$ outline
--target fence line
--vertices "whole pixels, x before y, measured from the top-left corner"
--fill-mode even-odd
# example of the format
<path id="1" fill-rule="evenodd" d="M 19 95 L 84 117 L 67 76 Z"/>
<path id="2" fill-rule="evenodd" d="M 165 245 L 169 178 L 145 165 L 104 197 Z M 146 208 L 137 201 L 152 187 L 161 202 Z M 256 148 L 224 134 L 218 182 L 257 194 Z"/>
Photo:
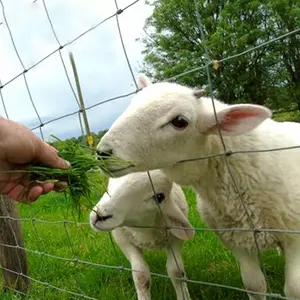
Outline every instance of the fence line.
<path id="1" fill-rule="evenodd" d="M 203 45 L 205 52 L 205 65 L 208 82 L 208 85 L 212 103 L 216 124 L 221 143 L 223 147 L 224 153 L 224 159 L 225 165 L 231 179 L 235 192 L 239 199 L 244 209 L 248 223 L 253 230 L 256 228 L 252 220 L 251 215 L 252 212 L 249 211 L 241 193 L 234 175 L 233 170 L 230 166 L 227 160 L 228 156 L 230 156 L 225 143 L 221 130 L 219 121 L 217 117 L 217 113 L 214 101 L 212 80 L 211 77 L 211 72 L 209 66 L 210 62 L 212 61 L 209 54 L 209 50 L 205 42 L 205 34 L 204 34 L 202 21 L 199 13 L 197 0 L 194 0 L 195 9 L 197 22 L 199 28 L 202 42 L 204 41 Z M 262 271 L 265 278 L 267 290 L 272 294 L 272 289 L 267 274 L 266 267 L 263 260 L 262 254 L 257 237 L 258 231 L 252 231 L 255 245 L 257 252 L 259 263 Z M 248 53 L 250 51 L 244 51 L 241 55 Z M 231 56 L 231 59 L 239 56 Z M 252 51 L 258 47 L 254 47 Z M 266 42 L 261 45 L 266 45 Z M 267 297 L 271 297 L 268 294 Z"/>
<path id="2" fill-rule="evenodd" d="M 136 0 L 122 9 L 119 9 L 118 11 L 111 15 L 106 18 L 87 30 L 82 33 L 70 41 L 59 47 L 34 64 L 28 68 L 26 69 L 24 66 L 24 71 L 18 74 L 17 75 L 0 86 L 0 89 L 4 87 L 22 75 L 22 74 L 27 72 L 35 67 L 45 60 L 47 59 L 60 50 L 69 45 L 70 45 L 88 33 L 94 30 L 101 25 L 114 17 L 118 14 L 120 14 L 131 7 L 135 4 L 141 0 Z M 3 15 L 5 15 L 4 10 L 4 6 L 2 2 L 2 0 L 0 0 L 0 2 L 2 6 L 2 11 Z M 14 45 L 14 47 L 16 47 L 13 39 L 11 35 L 11 40 Z"/>
<path id="3" fill-rule="evenodd" d="M 42 1 L 47 20 L 58 46 L 56 49 L 29 67 L 27 69 L 20 56 L 14 40 L 13 35 L 6 17 L 5 9 L 2 0 L 0 0 L 4 22 L 9 33 L 10 39 L 20 63 L 22 65 L 23 71 L 4 83 L 0 83 L 0 98 L 7 118 L 9 118 L 2 92 L 2 89 L 21 76 L 23 77 L 26 90 L 38 120 L 40 124 L 30 129 L 32 130 L 39 129 L 41 134 L 42 139 L 44 139 L 42 128 L 46 125 L 65 118 L 78 114 L 79 121 L 82 135 L 84 135 L 81 118 L 82 111 L 90 110 L 100 105 L 130 96 L 138 92 L 138 86 L 132 68 L 125 45 L 119 20 L 119 15 L 139 2 L 139 0 L 134 1 L 122 9 L 119 8 L 117 0 L 114 0 L 116 12 L 100 21 L 95 25 L 80 34 L 65 44 L 61 44 L 55 30 L 55 26 L 52 21 L 45 0 Z M 70 79 L 62 54 L 61 50 L 97 28 L 101 25 L 115 17 L 119 36 L 127 65 L 135 85 L 135 90 L 131 92 L 100 101 L 83 109 L 81 107 L 77 96 Z M 37 109 L 26 78 L 26 73 L 53 55 L 58 52 L 67 81 L 74 98 L 78 105 L 78 110 L 63 115 L 49 120 L 42 120 Z M 109 238 L 120 266 L 100 264 L 88 261 L 82 260 L 76 257 L 70 233 L 68 231 L 67 225 L 71 224 L 90 225 L 86 222 L 77 222 L 69 220 L 50 221 L 34 218 L 15 218 L 8 216 L 0 216 L 0 219 L 12 220 L 25 222 L 29 221 L 32 223 L 36 237 L 44 243 L 37 230 L 35 223 L 52 224 L 60 224 L 64 226 L 64 230 L 73 258 L 58 256 L 42 251 L 34 250 L 19 246 L 0 244 L 5 247 L 21 249 L 29 253 L 38 255 L 42 258 L 47 257 L 54 259 L 82 264 L 95 267 L 113 269 L 121 271 L 141 272 L 121 265 L 121 260 L 117 253 L 115 246 L 110 234 Z M 182 76 L 206 69 L 208 84 L 212 98 L 212 103 L 217 124 L 219 130 L 219 126 L 214 103 L 212 81 L 211 74 L 209 66 L 215 63 L 219 63 L 229 61 L 266 46 L 284 38 L 300 32 L 300 28 L 298 28 L 239 53 L 224 58 L 216 61 L 210 58 L 208 49 L 204 43 L 204 48 L 206 57 L 204 65 L 187 71 L 167 79 L 170 81 L 178 79 Z M 228 164 L 227 167 L 235 189 L 247 214 L 250 228 L 225 228 L 221 229 L 201 228 L 186 228 L 186 230 L 194 230 L 198 232 L 210 231 L 211 232 L 223 232 L 230 231 L 251 232 L 253 233 L 260 260 L 267 283 L 270 290 L 267 274 L 263 265 L 262 256 L 256 238 L 256 234 L 263 232 L 267 232 L 291 234 L 300 234 L 300 230 L 290 230 L 255 228 L 236 182 Z M 300 148 L 300 146 L 243 151 L 231 151 L 227 149 L 220 130 L 219 135 L 225 152 L 208 156 L 188 159 L 180 161 L 179 163 L 191 161 L 221 157 L 225 157 L 225 163 L 228 156 L 258 153 L 263 153 L 274 151 L 290 150 Z M 279 299 L 291 299 L 275 293 L 260 293 L 240 288 L 215 283 L 192 280 L 185 277 L 175 277 L 183 282 L 188 282 L 203 285 L 209 285 L 214 287 L 234 290 L 239 292 Z M 1 267 L 3 269 L 26 277 L 30 280 L 46 287 L 81 298 L 95 300 L 95 298 L 88 296 L 83 293 L 79 294 L 53 285 L 48 282 L 42 281 L 26 275 Z M 196 16 L 202 39 L 205 39 L 203 27 L 196 0 L 194 0 Z M 169 226 L 164 218 L 166 227 L 145 226 L 135 227 L 140 228 L 178 229 L 183 227 Z M 148 171 L 149 180 L 154 195 L 157 201 L 154 184 Z M 151 275 L 170 279 L 168 275 L 150 272 Z M 179 271 L 180 269 L 173 251 L 171 249 Z M 163 218 L 165 217 L 159 205 L 158 206 Z M 16 293 L 24 294 L 22 292 L 15 290 Z M 185 299 L 184 293 L 182 298 Z"/>
<path id="4" fill-rule="evenodd" d="M 76 114 L 81 113 L 82 109 L 78 109 L 80 110 L 77 110 L 67 114 L 62 115 L 64 116 L 54 118 L 50 120 L 46 121 L 42 124 L 40 124 L 36 126 L 31 128 L 31 130 L 34 130 L 44 126 L 45 125 L 49 124 L 62 119 L 72 116 Z M 85 107 L 85 110 L 88 110 L 98 106 L 112 101 L 130 96 L 136 93 L 136 91 L 129 93 L 114 97 L 107 99 L 89 106 Z"/>
<path id="5" fill-rule="evenodd" d="M 221 63 L 232 59 L 237 58 L 253 51 L 261 48 L 270 44 L 274 42 L 282 39 L 289 36 L 297 33 L 300 32 L 300 28 L 297 28 L 297 29 L 290 31 L 286 33 L 268 41 L 260 44 L 247 50 L 225 58 L 218 60 L 211 60 L 208 65 L 212 65 L 215 61 L 215 63 Z M 185 72 L 179 74 L 175 76 L 169 78 L 166 80 L 171 80 L 176 79 L 185 75 L 193 73 L 197 71 L 202 70 L 206 68 L 206 66 L 199 66 L 201 67 L 194 68 Z"/>
<path id="6" fill-rule="evenodd" d="M 193 230 L 201 232 L 207 231 L 216 232 L 229 232 L 233 231 L 244 232 L 267 232 L 287 234 L 300 234 L 300 230 L 287 230 L 283 229 L 263 228 L 241 228 L 237 227 L 227 228 L 212 228 L 198 227 L 200 228 L 195 227 L 191 228 L 187 227 L 169 226 L 164 227 L 158 226 L 130 226 L 133 228 L 145 228 L 168 229 L 178 229 Z M 42 219 L 32 218 L 14 218 L 10 216 L 0 216 L 0 219 L 6 219 L 25 222 L 30 222 L 37 223 L 58 225 L 59 224 L 70 224 L 77 225 L 90 226 L 90 222 L 78 222 L 70 220 L 65 219 L 56 221 L 50 221 Z"/>
<path id="7" fill-rule="evenodd" d="M 103 268 L 108 269 L 112 269 L 132 272 L 133 271 L 138 273 L 142 273 L 142 271 L 132 269 L 127 267 L 121 266 L 110 265 L 100 264 L 88 261 L 81 260 L 77 258 L 69 258 L 53 255 L 47 253 L 29 249 L 28 248 L 18 247 L 10 245 L 4 244 L 0 244 L 1 245 L 10 248 L 17 248 L 22 249 L 28 252 L 42 256 L 46 256 L 52 258 L 70 262 L 79 263 L 91 266 Z M 193 280 L 187 278 L 177 277 L 171 277 L 167 275 L 162 274 L 153 272 L 150 272 L 151 275 L 168 279 L 172 278 L 191 283 L 199 284 L 204 285 L 210 285 L 215 287 L 229 289 L 245 293 L 254 294 L 252 295 L 270 296 L 271 298 L 291 300 L 296 300 L 298 299 L 288 298 L 283 296 L 277 293 L 262 293 L 249 290 L 221 284 L 211 283 L 213 282 L 208 282 Z M 97 299 L 71 292 L 67 290 L 56 287 L 49 284 L 49 283 L 36 280 L 27 276 L 27 277 L 36 282 L 67 293 L 71 293 L 78 296 L 82 297 L 86 299 Z M 8 271 L 15 272 L 13 271 L 8 269 Z M 1 268 L 6 270 L 5 268 L 1 267 Z"/>

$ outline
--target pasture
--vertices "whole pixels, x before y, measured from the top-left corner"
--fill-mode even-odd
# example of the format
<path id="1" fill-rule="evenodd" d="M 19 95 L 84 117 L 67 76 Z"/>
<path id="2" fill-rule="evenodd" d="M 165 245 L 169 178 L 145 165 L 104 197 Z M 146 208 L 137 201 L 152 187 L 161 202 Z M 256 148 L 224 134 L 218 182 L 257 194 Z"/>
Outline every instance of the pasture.
<path id="1" fill-rule="evenodd" d="M 53 300 L 76 299 L 85 299 L 67 292 L 80 294 L 102 300 L 116 299 L 121 300 L 131 300 L 136 299 L 134 287 L 130 271 L 114 269 L 105 266 L 119 266 L 130 267 L 129 263 L 116 244 L 112 245 L 109 233 L 95 233 L 89 225 L 72 223 L 54 222 L 68 220 L 87 224 L 89 209 L 82 208 L 82 215 L 78 221 L 76 213 L 71 211 L 71 201 L 62 194 L 50 193 L 49 195 L 43 196 L 33 205 L 20 205 L 20 213 L 22 218 L 27 220 L 22 221 L 29 264 L 29 275 L 32 279 L 30 291 L 25 299 L 49 299 Z M 225 285 L 239 288 L 243 288 L 238 266 L 233 257 L 223 246 L 215 234 L 207 231 L 198 231 L 194 239 L 185 243 L 183 257 L 188 278 L 192 280 Z M 231 289 L 214 287 L 208 284 L 188 283 L 192 299 L 244 299 L 248 299 L 246 294 Z M 263 255 L 268 275 L 269 282 L 273 293 L 282 293 L 283 279 L 283 258 L 274 250 Z M 175 294 L 170 280 L 162 277 L 152 276 L 152 299 L 174 300 Z M 166 275 L 165 263 L 166 257 L 164 251 L 146 251 L 146 258 L 149 263 L 152 272 Z M 184 188 L 190 207 L 189 218 L 193 226 L 197 228 L 204 227 L 196 210 L 195 194 L 188 188 Z M 93 191 L 92 203 L 96 203 L 103 191 Z M 1 300 L 19 299 L 19 297 L 1 294 Z M 59 289 L 41 284 L 37 281 L 45 282 Z M 52 223 L 43 223 L 38 220 L 45 220 Z M 101 268 L 93 264 L 102 264 Z M 78 257 L 78 262 L 71 260 Z"/>

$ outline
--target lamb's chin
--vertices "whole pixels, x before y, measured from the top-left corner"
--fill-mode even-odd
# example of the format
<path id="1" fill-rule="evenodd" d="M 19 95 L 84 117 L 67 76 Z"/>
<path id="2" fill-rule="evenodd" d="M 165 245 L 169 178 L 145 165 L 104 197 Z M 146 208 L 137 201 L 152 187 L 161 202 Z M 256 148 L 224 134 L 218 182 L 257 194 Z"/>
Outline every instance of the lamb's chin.
<path id="1" fill-rule="evenodd" d="M 175 182 L 180 185 L 190 185 L 192 181 L 190 177 L 190 174 L 185 171 L 185 170 L 181 168 L 177 165 L 173 165 L 175 166 L 167 168 L 162 169 L 162 170 L 167 177 L 171 180 Z"/>
<path id="2" fill-rule="evenodd" d="M 130 166 L 129 167 L 117 169 L 101 169 L 102 173 L 103 173 L 109 176 L 110 177 L 114 178 L 118 178 L 129 174 L 135 171 L 134 169 L 136 168 Z"/>
<path id="3" fill-rule="evenodd" d="M 114 229 L 116 228 L 114 227 L 102 227 L 104 226 L 99 227 L 96 225 L 93 226 L 94 231 L 99 232 L 108 232 L 113 230 Z"/>

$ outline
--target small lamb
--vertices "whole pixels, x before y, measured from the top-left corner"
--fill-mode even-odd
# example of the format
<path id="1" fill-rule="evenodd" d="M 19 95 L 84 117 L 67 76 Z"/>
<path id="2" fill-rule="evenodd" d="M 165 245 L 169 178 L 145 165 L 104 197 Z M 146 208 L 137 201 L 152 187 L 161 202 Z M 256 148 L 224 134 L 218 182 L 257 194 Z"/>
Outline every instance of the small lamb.
<path id="1" fill-rule="evenodd" d="M 194 238 L 194 231 L 187 218 L 188 214 L 188 207 L 185 196 L 180 186 L 168 180 L 164 174 L 159 170 L 155 170 L 150 172 L 151 177 L 156 195 L 156 200 L 147 172 L 130 174 L 117 179 L 109 178 L 108 193 L 105 193 L 90 213 L 90 224 L 93 229 L 98 232 L 103 231 L 111 231 L 115 240 L 130 262 L 132 270 L 132 274 L 137 293 L 138 300 L 151 300 L 151 294 L 150 288 L 151 284 L 150 270 L 148 265 L 144 258 L 143 253 L 143 249 L 160 249 L 165 248 L 167 255 L 167 270 L 168 274 L 171 278 L 177 296 L 177 300 L 190 300 L 188 288 L 186 283 L 174 278 L 174 277 L 181 278 L 185 273 L 181 252 L 183 245 L 183 240 Z M 186 229 L 172 229 L 168 230 L 155 228 L 135 228 L 131 226 L 146 226 L 166 227 L 166 222 L 169 227 L 183 227 Z"/>
<path id="2" fill-rule="evenodd" d="M 264 150 L 300 146 L 300 123 L 278 122 L 271 119 L 272 112 L 267 108 L 259 105 L 244 104 L 230 105 L 215 100 L 216 116 L 213 109 L 212 99 L 201 95 L 198 91 L 175 83 L 164 82 L 152 84 L 146 76 L 140 76 L 138 85 L 142 90 L 134 96 L 129 106 L 114 123 L 98 144 L 97 149 L 100 154 L 117 156 L 130 162 L 129 166 L 121 168 L 108 162 L 107 168 L 114 178 L 134 172 L 156 169 L 162 169 L 169 179 L 181 185 L 191 185 L 198 194 L 197 204 L 200 215 L 210 228 L 239 228 L 248 229 L 252 227 L 262 229 L 300 230 L 300 149 L 283 150 L 249 153 L 249 151 Z M 217 234 L 239 261 L 243 281 L 245 288 L 258 294 L 248 293 L 250 300 L 261 300 L 266 298 L 259 294 L 266 293 L 266 281 L 260 267 L 253 231 L 224 231 Z M 285 259 L 285 280 L 284 291 L 286 297 L 300 299 L 300 235 L 261 230 L 256 236 L 260 250 L 278 247 L 282 248 Z M 238 153 L 231 155 L 217 155 L 225 152 L 219 134 L 219 129 L 222 134 L 227 150 Z M 197 159 L 208 155 L 210 159 Z M 245 206 L 249 214 L 245 214 Z M 215 116 L 218 120 L 218 127 Z"/>

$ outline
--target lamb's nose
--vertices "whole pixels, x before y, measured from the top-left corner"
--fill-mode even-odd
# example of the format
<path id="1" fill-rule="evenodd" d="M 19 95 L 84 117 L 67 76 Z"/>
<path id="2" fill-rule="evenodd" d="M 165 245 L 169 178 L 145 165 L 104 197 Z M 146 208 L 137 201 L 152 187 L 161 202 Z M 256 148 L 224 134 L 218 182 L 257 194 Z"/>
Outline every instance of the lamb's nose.
<path id="1" fill-rule="evenodd" d="M 113 217 L 112 215 L 102 216 L 101 216 L 97 214 L 96 222 L 102 222 Z"/>
<path id="2" fill-rule="evenodd" d="M 112 150 L 107 150 L 109 151 L 102 151 L 104 152 L 97 151 L 98 158 L 96 159 L 100 160 L 102 159 L 103 160 L 108 159 L 112 154 Z"/>

